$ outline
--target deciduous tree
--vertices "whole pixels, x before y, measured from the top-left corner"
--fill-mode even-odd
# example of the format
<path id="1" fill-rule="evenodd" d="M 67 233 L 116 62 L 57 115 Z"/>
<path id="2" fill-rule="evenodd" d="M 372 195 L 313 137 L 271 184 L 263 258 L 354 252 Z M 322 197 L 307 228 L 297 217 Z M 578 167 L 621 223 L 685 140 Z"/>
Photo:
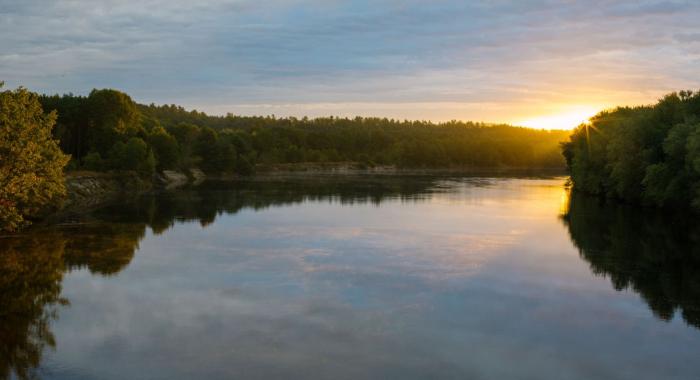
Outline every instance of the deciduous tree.
<path id="1" fill-rule="evenodd" d="M 0 91 L 0 230 L 14 230 L 26 224 L 46 210 L 59 204 L 66 193 L 63 179 L 63 169 L 70 157 L 62 153 L 51 132 L 56 119 L 56 113 L 44 114 L 37 95 L 22 88 L 11 91 Z"/>

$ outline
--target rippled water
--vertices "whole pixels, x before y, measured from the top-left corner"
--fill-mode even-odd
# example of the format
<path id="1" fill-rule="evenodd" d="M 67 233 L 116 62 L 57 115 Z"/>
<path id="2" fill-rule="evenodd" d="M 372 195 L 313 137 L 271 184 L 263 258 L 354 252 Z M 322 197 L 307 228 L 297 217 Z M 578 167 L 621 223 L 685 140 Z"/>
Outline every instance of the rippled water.
<path id="1" fill-rule="evenodd" d="M 37 377 L 51 379 L 428 379 L 699 379 L 700 375 L 700 233 L 693 219 L 641 211 L 580 196 L 569 197 L 562 178 L 330 178 L 211 183 L 199 188 L 157 195 L 106 208 L 59 226 L 34 229 L 18 236 L 0 238 L 0 377 Z"/>

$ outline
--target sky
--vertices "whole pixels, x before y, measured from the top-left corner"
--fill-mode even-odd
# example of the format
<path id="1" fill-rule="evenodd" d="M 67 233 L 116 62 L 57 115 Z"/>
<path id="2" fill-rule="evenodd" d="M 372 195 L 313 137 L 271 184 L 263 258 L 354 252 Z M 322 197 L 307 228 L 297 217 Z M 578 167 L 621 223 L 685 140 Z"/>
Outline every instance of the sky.
<path id="1" fill-rule="evenodd" d="M 540 128 L 569 128 L 600 110 L 618 105 L 651 104 L 668 92 L 700 87 L 700 1 L 516 0 L 469 1 L 465 0 L 363 0 L 199 0 L 0 0 L 0 80 L 10 89 L 21 85 L 37 92 L 87 94 L 92 88 L 115 88 L 126 92 L 140 103 L 177 104 L 215 114 L 302 116 L 376 116 L 404 119 L 504 122 Z"/>

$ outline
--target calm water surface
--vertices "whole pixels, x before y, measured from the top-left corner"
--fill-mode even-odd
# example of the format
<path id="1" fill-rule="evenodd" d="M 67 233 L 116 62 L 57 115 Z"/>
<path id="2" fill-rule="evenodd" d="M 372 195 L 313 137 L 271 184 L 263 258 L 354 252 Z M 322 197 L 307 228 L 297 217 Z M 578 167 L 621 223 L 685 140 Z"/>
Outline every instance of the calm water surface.
<path id="1" fill-rule="evenodd" d="M 219 184 L 154 196 L 102 210 L 60 226 L 34 229 L 19 236 L 0 238 L 0 378 L 98 379 L 700 379 L 700 232 L 692 220 L 606 204 L 588 198 L 566 195 L 564 178 L 366 178 L 350 179 L 275 180 Z"/>

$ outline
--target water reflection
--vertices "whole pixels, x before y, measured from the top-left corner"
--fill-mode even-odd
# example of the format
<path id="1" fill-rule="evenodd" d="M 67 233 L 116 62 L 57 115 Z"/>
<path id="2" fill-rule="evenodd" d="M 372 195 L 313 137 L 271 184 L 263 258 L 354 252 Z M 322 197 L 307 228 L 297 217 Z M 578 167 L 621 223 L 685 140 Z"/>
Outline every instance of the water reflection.
<path id="1" fill-rule="evenodd" d="M 378 204 L 387 199 L 417 200 L 429 196 L 428 189 L 436 184 L 432 179 L 356 179 L 351 182 L 329 178 L 318 181 L 291 181 L 287 180 L 241 181 L 235 184 L 211 182 L 197 188 L 170 193 L 146 196 L 131 204 L 110 206 L 55 227 L 36 228 L 22 234 L 0 237 L 0 378 L 9 378 L 12 373 L 20 379 L 34 378 L 37 374 L 33 371 L 41 364 L 44 351 L 57 345 L 50 327 L 51 321 L 58 318 L 59 306 L 69 306 L 69 301 L 61 296 L 61 284 L 65 272 L 85 268 L 94 274 L 105 276 L 115 275 L 129 265 L 148 226 L 156 234 L 161 234 L 178 222 L 197 221 L 206 228 L 222 213 L 234 214 L 245 208 L 258 210 L 277 205 L 293 204 L 311 200 L 328 200 L 345 204 L 368 203 Z"/>
<path id="2" fill-rule="evenodd" d="M 196 221 L 205 227 L 213 223 L 221 213 L 234 214 L 244 209 L 262 210 L 269 207 L 296 204 L 311 201 L 327 201 L 350 205 L 371 203 L 377 205 L 389 199 L 400 199 L 406 201 L 428 200 L 433 193 L 441 191 L 441 181 L 431 177 L 403 177 L 389 178 L 375 177 L 346 179 L 331 177 L 307 180 L 275 179 L 248 181 L 241 180 L 234 183 L 210 181 L 201 186 L 186 190 L 143 197 L 137 202 L 126 209 L 120 206 L 107 207 L 99 211 L 96 216 L 103 220 L 108 220 L 133 223 L 138 222 L 146 223 L 157 234 L 167 231 L 175 222 Z"/>
<path id="3" fill-rule="evenodd" d="M 92 274 L 109 275 L 116 274 L 130 263 L 140 240 L 145 234 L 145 225 L 94 222 L 54 228 L 40 228 L 23 234 L 0 238 L 0 378 L 8 378 L 12 371 L 21 379 L 34 378 L 33 370 L 41 363 L 43 351 L 57 345 L 50 327 L 51 321 L 58 318 L 59 305 L 67 306 L 70 302 L 60 296 L 64 272 L 87 267 Z"/>
<path id="4" fill-rule="evenodd" d="M 331 378 L 358 368 L 366 370 L 357 376 L 380 373 L 392 362 L 398 375 L 464 375 L 467 358 L 457 357 L 467 341 L 484 350 L 470 353 L 475 362 L 494 361 L 498 353 L 512 357 L 508 340 L 531 338 L 575 336 L 569 325 L 540 324 L 546 310 L 568 312 L 565 295 L 549 306 L 541 292 L 557 293 L 555 282 L 531 289 L 532 299 L 519 300 L 521 286 L 544 276 L 541 267 L 571 270 L 532 241 L 543 236 L 563 242 L 573 262 L 581 264 L 556 217 L 562 180 L 501 182 L 488 179 L 384 178 L 355 178 L 351 180 L 331 177 L 320 180 L 276 180 L 209 183 L 201 187 L 144 197 L 133 203 L 108 207 L 58 226 L 33 229 L 23 234 L 0 238 L 0 378 L 32 378 L 50 349 L 61 350 L 60 329 L 54 328 L 63 307 L 70 307 L 61 290 L 70 288 L 72 272 L 123 284 L 121 297 L 97 296 L 92 282 L 76 288 L 84 290 L 74 301 L 71 339 L 103 342 L 115 337 L 117 346 L 99 345 L 105 351 L 85 359 L 110 362 L 125 349 L 117 344 L 135 337 L 143 352 L 127 357 L 136 372 L 149 366 L 135 362 L 158 351 L 162 362 L 183 358 L 162 368 L 190 370 L 188 360 L 200 360 L 208 368 L 235 363 L 238 368 L 265 368 L 278 363 L 269 373 L 291 368 L 309 376 L 309 363 L 330 350 L 336 354 L 328 365 L 317 364 Z M 678 309 L 687 323 L 700 328 L 700 230 L 689 219 L 604 203 L 574 194 L 563 218 L 573 242 L 595 274 L 610 277 L 616 290 L 630 289 L 641 295 L 657 317 L 670 320 Z M 131 264 L 140 244 L 157 253 L 150 263 Z M 304 203 L 304 207 L 265 213 L 236 213 Z M 443 373 L 434 365 L 438 344 L 450 348 L 443 351 Z M 477 280 L 467 281 L 486 264 L 501 260 Z M 119 364 L 100 363 L 102 371 L 117 366 L 114 378 L 121 378 Z M 344 224 L 333 221 L 337 214 L 357 219 Z M 78 336 L 89 322 L 96 326 L 90 335 Z M 366 211 L 384 203 L 390 204 L 377 214 Z M 128 331 L 108 331 L 112 325 L 129 326 Z M 521 322 L 509 317 L 515 309 L 522 313 Z M 367 206 L 339 210 L 337 204 Z M 78 352 L 93 352 L 84 341 Z M 122 272 L 131 265 L 142 271 L 135 273 Z M 147 249 L 140 250 L 139 258 L 147 257 Z M 585 265 L 578 268 L 592 279 Z M 131 321 L 116 309 L 135 317 Z M 139 293 L 149 286 L 148 297 Z M 210 234 L 205 237 L 197 223 Z M 518 284 L 510 290 L 508 280 Z M 533 312 L 531 306 L 546 305 Z M 230 378 L 228 371 L 217 377 Z"/>
<path id="5" fill-rule="evenodd" d="M 0 250 L 0 378 L 8 378 L 13 371 L 22 379 L 31 377 L 33 368 L 39 366 L 44 348 L 55 347 L 56 342 L 50 328 L 50 321 L 56 317 L 56 306 L 68 302 L 60 297 L 63 272 L 62 256 L 65 242 L 50 234 L 43 236 L 33 236 L 17 239 L 0 239 L 2 246 Z"/>
<path id="6" fill-rule="evenodd" d="M 700 224 L 691 216 L 660 211 L 642 210 L 631 206 L 606 202 L 574 192 L 570 199 L 568 212 L 563 218 L 568 228 L 572 240 L 585 260 L 590 263 L 592 272 L 598 275 L 609 277 L 614 288 L 620 291 L 630 289 L 640 294 L 657 317 L 664 320 L 671 320 L 677 310 L 688 324 L 700 328 Z"/>

